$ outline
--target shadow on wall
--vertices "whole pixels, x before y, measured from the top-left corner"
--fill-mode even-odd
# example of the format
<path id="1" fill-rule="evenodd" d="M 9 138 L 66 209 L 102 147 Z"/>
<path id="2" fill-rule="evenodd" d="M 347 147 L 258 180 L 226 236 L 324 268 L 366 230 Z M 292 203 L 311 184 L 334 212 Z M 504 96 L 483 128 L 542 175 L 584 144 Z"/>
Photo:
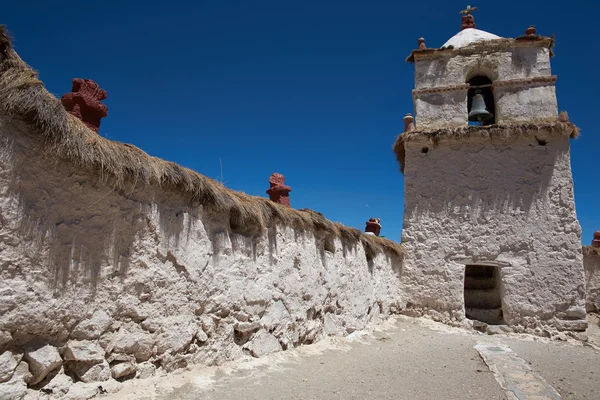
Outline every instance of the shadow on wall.
<path id="1" fill-rule="evenodd" d="M 511 62 L 514 70 L 520 72 L 523 76 L 528 77 L 530 76 L 534 65 L 536 65 L 538 53 L 533 51 L 528 48 L 520 48 L 518 47 L 512 50 Z"/>
<path id="2" fill-rule="evenodd" d="M 536 198 L 546 198 L 557 160 L 568 155 L 568 140 L 555 138 L 548 141 L 538 140 L 532 137 L 528 144 L 523 143 L 524 138 L 518 138 L 513 141 L 488 139 L 491 143 L 479 142 L 461 143 L 444 143 L 416 156 L 426 159 L 419 163 L 420 167 L 425 164 L 435 165 L 438 176 L 431 169 L 411 171 L 406 196 L 415 201 L 406 202 L 405 219 L 429 213 L 445 213 L 463 215 L 467 213 L 474 217 L 478 217 L 490 211 L 510 212 L 511 210 L 520 209 L 525 212 L 527 218 Z M 444 185 L 439 184 L 443 179 Z"/>
<path id="3" fill-rule="evenodd" d="M 36 261 L 43 266 L 46 261 L 53 275 L 56 290 L 70 283 L 91 283 L 92 289 L 96 287 L 103 265 L 112 266 L 112 270 L 106 272 L 118 275 L 126 274 L 134 242 L 144 233 L 153 238 L 157 245 L 176 247 L 181 239 L 187 239 L 194 228 L 194 218 L 184 218 L 184 213 L 194 214 L 194 209 L 183 203 L 180 195 L 166 192 L 157 193 L 132 185 L 122 190 L 83 170 L 62 162 L 43 154 L 38 143 L 33 140 L 23 140 L 25 133 L 19 132 L 10 136 L 11 142 L 3 156 L 15 167 L 9 185 L 9 195 L 18 201 L 19 232 L 26 241 L 33 244 Z M 147 232 L 153 229 L 150 219 L 153 213 L 157 215 L 160 232 Z"/>
<path id="4" fill-rule="evenodd" d="M 186 242 L 197 244 L 205 239 L 211 242 L 213 263 L 217 264 L 221 252 L 241 252 L 255 261 L 262 252 L 263 233 L 258 234 L 257 225 L 251 224 L 241 233 L 232 231 L 232 222 L 224 216 L 205 212 L 200 205 L 178 192 L 141 185 L 118 186 L 110 180 L 68 162 L 64 162 L 44 152 L 43 145 L 16 126 L 10 126 L 2 136 L 11 144 L 4 147 L 5 164 L 15 169 L 6 175 L 10 197 L 18 202 L 18 226 L 21 245 L 27 248 L 26 252 L 36 259 L 34 263 L 44 267 L 44 274 L 50 273 L 56 290 L 75 284 L 90 284 L 93 295 L 101 276 L 125 277 L 131 261 L 144 255 L 157 258 L 164 263 L 170 261 L 178 271 L 183 267 L 173 258 Z M 342 233 L 340 237 L 344 257 L 362 243 L 371 272 L 377 250 L 370 242 L 358 240 Z M 315 244 L 325 266 L 327 251 L 335 252 L 335 242 L 331 232 L 316 231 Z M 270 253 L 270 263 L 276 262 L 278 253 L 277 228 L 272 226 L 266 230 L 265 250 Z M 303 228 L 296 228 L 295 235 L 304 236 Z M 158 254 L 150 254 L 150 249 L 158 249 Z"/>

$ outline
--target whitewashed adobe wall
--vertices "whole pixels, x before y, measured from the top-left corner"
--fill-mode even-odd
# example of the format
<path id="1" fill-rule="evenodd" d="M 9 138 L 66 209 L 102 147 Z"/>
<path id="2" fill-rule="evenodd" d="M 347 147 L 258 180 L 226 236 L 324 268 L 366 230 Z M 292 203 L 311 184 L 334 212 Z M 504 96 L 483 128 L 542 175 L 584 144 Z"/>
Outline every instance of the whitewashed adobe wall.
<path id="1" fill-rule="evenodd" d="M 455 53 L 433 55 L 415 61 L 415 86 L 414 101 L 417 129 L 424 129 L 460 127 L 467 125 L 468 112 L 467 103 L 468 81 L 476 75 L 484 75 L 494 82 L 493 88 L 496 110 L 496 123 L 548 121 L 557 119 L 557 103 L 554 82 L 550 67 L 550 49 L 534 44 L 503 46 L 507 48 L 494 51 L 475 51 L 468 48 Z M 507 38 L 500 41 L 506 43 Z M 492 48 L 494 41 L 490 41 Z"/>
<path id="2" fill-rule="evenodd" d="M 405 209 L 402 241 L 408 253 L 403 270 L 403 291 L 408 307 L 422 314 L 434 309 L 436 319 L 460 321 L 465 317 L 464 290 L 465 264 L 496 264 L 501 277 L 502 309 L 505 323 L 536 332 L 545 326 L 560 329 L 586 329 L 585 286 L 580 235 L 581 231 L 576 215 L 570 166 L 569 139 L 557 134 L 540 131 L 515 138 L 442 138 L 436 147 L 429 141 L 416 137 L 406 142 L 405 183 Z M 535 135 L 543 135 L 548 142 L 545 146 L 538 144 Z"/>
<path id="3" fill-rule="evenodd" d="M 600 253 L 596 253 L 593 249 L 584 253 L 583 261 L 585 270 L 586 289 L 587 287 L 586 296 L 586 306 L 588 312 L 600 312 Z"/>
<path id="4" fill-rule="evenodd" d="M 549 48 L 533 47 L 516 47 L 490 53 L 472 52 L 465 51 L 465 54 L 455 54 L 415 61 L 415 89 L 431 88 L 449 86 L 455 86 L 464 84 L 479 72 L 489 77 L 493 81 L 498 80 L 503 81 L 537 77 L 551 77 L 550 58 Z"/>
<path id="5" fill-rule="evenodd" d="M 191 206 L 177 193 L 141 186 L 118 189 L 96 176 L 38 152 L 42 145 L 15 125 L 0 119 L 0 351 L 11 350 L 16 364 L 27 362 L 33 378 L 8 371 L 12 386 L 25 390 L 25 380 L 31 385 L 38 382 L 56 395 L 64 394 L 64 387 L 51 382 L 69 380 L 64 373 L 82 382 L 104 381 L 110 377 L 149 377 L 157 366 L 168 371 L 193 363 L 213 364 L 248 354 L 258 356 L 317 340 L 327 334 L 346 334 L 364 328 L 397 310 L 400 293 L 401 260 L 381 253 L 368 261 L 362 246 L 346 247 L 336 238 L 332 248 L 312 233 L 277 226 L 255 239 L 231 234 L 226 220 L 218 215 L 205 215 L 201 206 Z M 36 368 L 41 354 L 45 357 L 44 367 Z M 7 384 L 0 382 L 0 395 Z"/>

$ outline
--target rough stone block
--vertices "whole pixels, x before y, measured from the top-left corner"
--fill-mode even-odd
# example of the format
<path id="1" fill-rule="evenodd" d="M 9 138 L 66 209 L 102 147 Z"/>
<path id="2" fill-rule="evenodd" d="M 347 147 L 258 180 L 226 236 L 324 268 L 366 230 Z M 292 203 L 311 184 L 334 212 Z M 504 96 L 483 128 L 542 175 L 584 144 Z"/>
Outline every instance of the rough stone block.
<path id="1" fill-rule="evenodd" d="M 261 320 L 264 327 L 269 330 L 274 328 L 278 325 L 282 324 L 290 320 L 291 317 L 282 300 L 278 300 L 273 302 L 267 309 Z"/>
<path id="2" fill-rule="evenodd" d="M 17 376 L 13 374 L 13 377 L 8 381 L 0 384 L 0 399 L 5 400 L 20 400 L 26 395 L 27 391 L 27 386 L 25 382 Z"/>
<path id="3" fill-rule="evenodd" d="M 73 380 L 63 372 L 65 371 L 61 369 L 61 371 L 54 376 L 44 387 L 44 391 L 49 392 L 56 396 L 62 396 L 66 394 L 69 390 L 73 384 Z"/>
<path id="4" fill-rule="evenodd" d="M 560 331 L 585 331 L 588 326 L 587 320 L 574 320 L 570 321 L 566 320 L 556 320 L 552 323 L 556 329 Z"/>
<path id="5" fill-rule="evenodd" d="M 15 370 L 14 373 L 16 375 L 26 383 L 28 384 L 32 381 L 33 377 L 33 376 L 30 371 L 28 365 L 25 361 L 21 361 Z"/>
<path id="6" fill-rule="evenodd" d="M 76 362 L 71 362 L 68 366 L 68 370 L 76 375 L 81 381 L 86 383 L 104 381 L 108 380 L 111 376 L 111 372 L 110 367 L 107 361 L 103 359 L 103 361 L 99 363 Z"/>
<path id="7" fill-rule="evenodd" d="M 198 330 L 198 326 L 193 323 L 185 323 L 183 324 L 178 324 L 168 327 L 166 332 L 160 334 L 157 339 L 158 354 L 162 354 L 170 350 L 173 354 L 181 352 L 189 345 L 196 334 Z"/>
<path id="8" fill-rule="evenodd" d="M 262 357 L 275 352 L 281 351 L 281 347 L 279 342 L 277 338 L 268 332 L 264 330 L 260 330 L 255 334 L 250 342 L 245 346 L 250 352 L 252 356 L 257 358 Z"/>
<path id="9" fill-rule="evenodd" d="M 30 384 L 35 384 L 41 381 L 51 372 L 61 366 L 63 361 L 57 349 L 50 345 L 46 345 L 35 350 L 29 351 L 25 353 L 25 359 L 33 376 Z"/>
<path id="10" fill-rule="evenodd" d="M 12 377 L 14 372 L 18 365 L 22 357 L 21 355 L 16 355 L 9 351 L 4 351 L 0 356 L 0 383 L 9 381 Z"/>
<path id="11" fill-rule="evenodd" d="M 143 362 L 136 365 L 136 378 L 141 379 L 146 379 L 151 377 L 155 375 L 156 370 L 156 366 L 153 364 L 149 362 Z"/>
<path id="12" fill-rule="evenodd" d="M 87 400 L 95 396 L 99 393 L 99 386 L 96 384 L 89 384 L 82 382 L 77 382 L 71 386 L 68 392 L 61 400 Z"/>
<path id="13" fill-rule="evenodd" d="M 197 334 L 196 335 L 196 339 L 201 343 L 205 343 L 207 340 L 208 342 L 208 336 L 203 330 L 199 330 Z"/>
<path id="14" fill-rule="evenodd" d="M 122 362 L 124 363 L 119 363 L 111 366 L 111 376 L 115 379 L 123 378 L 128 376 L 133 377 L 136 372 L 136 367 L 132 363 L 126 362 Z"/>
<path id="15" fill-rule="evenodd" d="M 81 340 L 88 339 L 97 339 L 108 330 L 112 323 L 112 319 L 104 310 L 98 310 L 93 313 L 90 319 L 81 321 L 74 329 L 71 335 L 72 338 Z"/>
<path id="16" fill-rule="evenodd" d="M 125 330 L 120 330 L 111 342 L 110 348 L 112 352 L 133 355 L 139 363 L 148 360 L 153 356 L 153 347 L 155 342 L 152 336 L 144 332 L 132 332 Z"/>
<path id="17" fill-rule="evenodd" d="M 105 360 L 105 350 L 96 342 L 85 340 L 79 341 L 73 340 L 68 342 L 63 354 L 64 359 L 70 361 L 77 361 L 87 363 L 99 363 Z"/>

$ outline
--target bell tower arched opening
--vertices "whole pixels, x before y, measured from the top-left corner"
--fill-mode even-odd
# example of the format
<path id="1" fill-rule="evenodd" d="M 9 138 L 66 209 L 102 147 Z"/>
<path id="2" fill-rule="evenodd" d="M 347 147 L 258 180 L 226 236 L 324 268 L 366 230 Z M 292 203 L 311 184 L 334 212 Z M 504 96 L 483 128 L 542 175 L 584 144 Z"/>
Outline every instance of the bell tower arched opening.
<path id="1" fill-rule="evenodd" d="M 492 81 L 485 76 L 479 75 L 470 79 L 468 83 L 470 86 L 468 93 L 468 117 L 469 125 L 492 125 L 496 123 L 495 101 L 492 89 Z"/>

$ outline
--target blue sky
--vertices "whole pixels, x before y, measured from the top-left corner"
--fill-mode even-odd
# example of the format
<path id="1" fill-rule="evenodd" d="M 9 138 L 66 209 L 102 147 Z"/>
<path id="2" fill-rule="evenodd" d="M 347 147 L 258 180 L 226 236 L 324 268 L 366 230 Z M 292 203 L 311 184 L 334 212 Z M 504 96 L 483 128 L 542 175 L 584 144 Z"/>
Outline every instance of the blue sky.
<path id="1" fill-rule="evenodd" d="M 385 237 L 400 241 L 403 212 L 403 178 L 390 148 L 402 127 L 402 116 L 412 110 L 413 66 L 404 61 L 422 35 L 429 47 L 438 47 L 460 30 L 459 11 L 467 7 L 463 2 L 442 0 L 424 2 L 328 0 L 295 2 L 263 0 L 247 1 L 214 0 L 190 2 L 125 1 L 77 2 L 62 0 L 31 0 L 24 2 L 9 2 L 2 7 L 2 20 L 13 34 L 15 47 L 23 59 L 37 70 L 49 91 L 59 96 L 70 90 L 72 77 L 93 78 L 108 92 L 109 116 L 102 121 L 101 134 L 110 139 L 134 144 L 150 154 L 182 164 L 213 178 L 220 178 L 220 157 L 227 187 L 264 197 L 270 173 L 281 172 L 291 187 L 292 207 L 316 209 L 329 218 L 363 230 L 369 217 L 380 217 Z M 572 2 L 540 1 L 481 1 L 475 14 L 477 27 L 504 37 L 517 37 L 532 23 L 542 35 L 556 34 L 555 56 L 552 61 L 553 73 L 558 75 L 557 88 L 559 109 L 568 111 L 572 121 L 582 128 L 582 138 L 572 142 L 572 160 L 578 216 L 583 229 L 583 244 L 590 245 L 593 230 L 600 230 L 598 163 L 600 138 L 593 120 L 598 114 L 596 28 L 599 5 L 588 5 L 583 9 Z"/>

